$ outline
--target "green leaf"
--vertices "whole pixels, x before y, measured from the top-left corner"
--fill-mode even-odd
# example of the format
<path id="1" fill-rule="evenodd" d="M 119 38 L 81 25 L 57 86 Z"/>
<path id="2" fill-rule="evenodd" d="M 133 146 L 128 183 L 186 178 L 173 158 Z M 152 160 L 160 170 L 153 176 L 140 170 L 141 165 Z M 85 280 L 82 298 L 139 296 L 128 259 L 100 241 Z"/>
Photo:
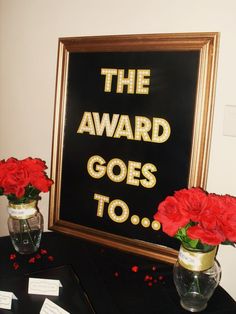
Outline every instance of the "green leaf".
<path id="1" fill-rule="evenodd" d="M 197 248 L 197 246 L 199 242 L 199 240 L 197 239 L 193 240 L 191 239 L 190 238 L 189 243 L 192 248 Z"/>

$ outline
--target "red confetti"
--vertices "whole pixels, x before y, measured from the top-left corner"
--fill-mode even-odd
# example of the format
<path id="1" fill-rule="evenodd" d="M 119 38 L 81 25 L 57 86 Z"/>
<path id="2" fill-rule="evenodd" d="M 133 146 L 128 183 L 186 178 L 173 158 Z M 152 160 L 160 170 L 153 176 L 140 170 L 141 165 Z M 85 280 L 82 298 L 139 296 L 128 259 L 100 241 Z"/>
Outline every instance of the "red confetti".
<path id="1" fill-rule="evenodd" d="M 35 263 L 35 257 L 31 257 L 33 258 L 30 258 L 28 262 L 31 264 Z"/>
<path id="2" fill-rule="evenodd" d="M 144 281 L 148 281 L 149 279 L 149 275 L 147 275 L 144 277 Z"/>
<path id="3" fill-rule="evenodd" d="M 155 285 L 157 283 L 157 279 L 154 279 L 153 283 L 154 281 Z"/>
<path id="4" fill-rule="evenodd" d="M 53 260 L 54 262 L 54 257 L 52 256 L 48 256 L 48 260 L 52 262 Z"/>
<path id="5" fill-rule="evenodd" d="M 164 280 L 164 276 L 163 275 L 159 275 L 158 278 L 158 280 L 163 281 Z"/>
<path id="6" fill-rule="evenodd" d="M 115 277 L 119 277 L 119 273 L 117 272 L 115 272 L 114 275 Z"/>
<path id="7" fill-rule="evenodd" d="M 42 255 L 46 255 L 47 254 L 47 250 L 43 249 L 41 249 L 40 252 Z"/>
<path id="8" fill-rule="evenodd" d="M 40 259 L 41 257 L 41 255 L 40 254 L 36 254 L 35 257 L 36 259 Z"/>
<path id="9" fill-rule="evenodd" d="M 16 254 L 10 254 L 10 260 L 15 260 L 16 258 Z"/>
<path id="10" fill-rule="evenodd" d="M 139 269 L 138 266 L 132 266 L 131 270 L 133 271 L 131 272 L 136 272 L 134 273 L 138 272 Z"/>
<path id="11" fill-rule="evenodd" d="M 152 281 L 153 277 L 148 275 L 147 274 L 144 278 L 144 281 Z"/>
<path id="12" fill-rule="evenodd" d="M 13 267 L 16 271 L 19 267 L 19 264 L 15 262 L 13 263 Z"/>
<path id="13" fill-rule="evenodd" d="M 152 282 L 148 282 L 148 286 L 152 287 L 151 286 L 153 285 Z"/>

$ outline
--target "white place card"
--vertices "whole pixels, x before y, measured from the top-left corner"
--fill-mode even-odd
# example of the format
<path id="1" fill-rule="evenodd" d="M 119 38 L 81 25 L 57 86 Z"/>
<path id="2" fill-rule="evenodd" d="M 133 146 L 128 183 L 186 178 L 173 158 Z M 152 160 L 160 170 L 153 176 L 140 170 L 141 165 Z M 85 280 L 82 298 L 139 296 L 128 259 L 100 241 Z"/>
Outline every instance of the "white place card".
<path id="1" fill-rule="evenodd" d="M 14 293 L 6 291 L 0 291 L 0 308 L 4 309 L 8 309 L 10 310 L 12 305 L 12 301 L 13 299 L 17 300 L 16 295 L 15 297 Z"/>
<path id="2" fill-rule="evenodd" d="M 59 306 L 53 302 L 46 298 L 41 309 L 40 314 L 70 314 L 70 313 L 66 311 Z"/>
<path id="3" fill-rule="evenodd" d="M 50 296 L 59 296 L 59 288 L 63 286 L 59 280 L 50 279 L 34 278 L 29 278 L 28 291 L 29 294 L 52 295 Z"/>

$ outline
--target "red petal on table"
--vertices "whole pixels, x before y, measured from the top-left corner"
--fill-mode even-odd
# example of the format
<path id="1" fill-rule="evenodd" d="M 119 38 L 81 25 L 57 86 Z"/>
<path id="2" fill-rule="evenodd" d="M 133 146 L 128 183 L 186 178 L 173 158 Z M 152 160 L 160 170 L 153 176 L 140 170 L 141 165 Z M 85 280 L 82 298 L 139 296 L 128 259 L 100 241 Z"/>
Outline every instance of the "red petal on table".
<path id="1" fill-rule="evenodd" d="M 159 275 L 158 278 L 158 280 L 163 281 L 164 280 L 164 276 L 163 275 Z"/>
<path id="2" fill-rule="evenodd" d="M 134 271 L 135 273 L 138 272 L 139 269 L 138 266 L 134 265 L 134 267 L 133 265 L 131 269 L 133 273 Z"/>
<path id="3" fill-rule="evenodd" d="M 19 267 L 19 264 L 15 262 L 14 264 L 13 262 L 13 267 L 16 271 Z"/>
<path id="4" fill-rule="evenodd" d="M 35 257 L 31 257 L 33 258 L 30 258 L 28 262 L 31 264 L 35 263 Z"/>
<path id="5" fill-rule="evenodd" d="M 47 250 L 43 249 L 42 250 L 41 248 L 40 253 L 43 255 L 47 254 Z"/>
<path id="6" fill-rule="evenodd" d="M 114 275 L 115 277 L 119 277 L 119 273 L 117 272 L 115 272 Z"/>
<path id="7" fill-rule="evenodd" d="M 40 259 L 41 257 L 41 255 L 40 254 L 36 254 L 35 257 L 36 259 Z"/>
<path id="8" fill-rule="evenodd" d="M 148 275 L 147 275 L 144 277 L 144 281 L 149 281 L 150 280 L 150 276 Z"/>
<path id="9" fill-rule="evenodd" d="M 15 260 L 16 258 L 16 254 L 10 254 L 10 260 Z"/>
<path id="10" fill-rule="evenodd" d="M 53 260 L 54 262 L 54 257 L 52 256 L 48 256 L 48 260 L 52 262 Z"/>

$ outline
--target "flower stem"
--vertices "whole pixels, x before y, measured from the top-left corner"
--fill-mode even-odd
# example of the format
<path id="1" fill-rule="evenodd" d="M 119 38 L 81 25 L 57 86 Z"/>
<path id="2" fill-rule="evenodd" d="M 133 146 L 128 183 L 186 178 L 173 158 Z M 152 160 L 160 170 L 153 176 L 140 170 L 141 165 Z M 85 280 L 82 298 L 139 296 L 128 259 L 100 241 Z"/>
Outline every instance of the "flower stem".
<path id="1" fill-rule="evenodd" d="M 24 229 L 23 221 L 20 220 L 20 242 L 22 245 L 23 241 L 23 237 L 22 236 Z"/>
<path id="2" fill-rule="evenodd" d="M 31 242 L 34 247 L 35 245 L 35 244 L 32 237 L 31 236 L 31 231 L 32 231 L 29 223 L 27 219 L 25 219 L 25 221 L 27 225 L 28 228 L 27 229 L 28 234 Z"/>
<path id="3" fill-rule="evenodd" d="M 197 275 L 194 275 L 194 283 L 196 283 L 197 291 L 200 295 L 201 291 L 199 283 L 199 279 Z"/>

